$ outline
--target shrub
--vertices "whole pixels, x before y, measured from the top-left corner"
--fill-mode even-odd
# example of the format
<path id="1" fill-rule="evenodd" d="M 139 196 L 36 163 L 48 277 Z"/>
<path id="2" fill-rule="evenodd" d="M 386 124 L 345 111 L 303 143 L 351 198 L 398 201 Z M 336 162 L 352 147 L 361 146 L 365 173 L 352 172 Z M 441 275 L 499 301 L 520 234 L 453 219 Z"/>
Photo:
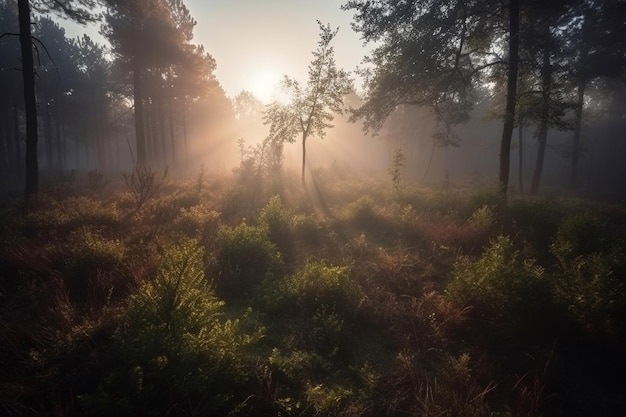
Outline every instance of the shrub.
<path id="1" fill-rule="evenodd" d="M 207 238 L 212 235 L 217 230 L 220 214 L 216 211 L 204 205 L 196 205 L 188 208 L 181 208 L 179 214 L 174 223 L 175 230 L 179 231 L 190 237 Z"/>
<path id="2" fill-rule="evenodd" d="M 156 195 L 156 194 L 166 182 L 168 170 L 165 168 L 162 178 L 158 176 L 156 171 L 154 171 L 148 167 L 136 165 L 131 172 L 123 173 L 122 177 L 128 189 L 133 196 L 136 204 L 135 211 L 137 211 L 150 199 Z"/>
<path id="3" fill-rule="evenodd" d="M 260 224 L 266 227 L 269 232 L 270 240 L 278 246 L 283 252 L 290 247 L 291 235 L 291 222 L 293 215 L 282 203 L 280 195 L 274 195 L 268 202 L 260 211 L 259 220 Z"/>
<path id="4" fill-rule="evenodd" d="M 626 283 L 623 278 L 626 267 L 626 256 L 623 245 L 609 243 L 608 231 L 604 230 L 597 218 L 586 214 L 577 214 L 564 219 L 550 247 L 551 252 L 557 259 L 559 268 L 555 277 L 557 297 L 585 330 L 593 334 L 602 333 L 609 333 L 626 330 L 623 319 L 626 303 Z"/>
<path id="5" fill-rule="evenodd" d="M 156 278 L 143 284 L 139 291 L 128 299 L 122 316 L 121 326 L 114 332 L 114 347 L 119 363 L 101 383 L 97 394 L 83 397 L 83 405 L 92 413 L 98 415 L 163 415 L 163 409 L 175 414 L 214 413 L 226 406 L 231 409 L 246 397 L 242 388 L 247 378 L 242 360 L 244 348 L 262 336 L 262 329 L 250 335 L 244 331 L 242 320 L 226 320 L 222 311 L 224 303 L 218 299 L 204 275 L 203 250 L 194 240 L 188 240 L 167 249 L 160 264 Z"/>
<path id="6" fill-rule="evenodd" d="M 524 259 L 516 249 L 508 236 L 497 236 L 478 259 L 462 256 L 454 264 L 451 280 L 446 289 L 446 294 L 455 305 L 472 307 L 472 315 L 485 324 L 490 323 L 502 330 L 511 325 L 517 325 L 519 331 L 529 331 L 547 319 L 545 313 L 550 310 L 551 296 L 549 284 L 544 275 L 544 270 L 532 259 Z M 515 335 L 515 328 L 507 330 Z"/>
<path id="7" fill-rule="evenodd" d="M 215 256 L 218 278 L 216 283 L 218 292 L 225 297 L 234 298 L 239 298 L 254 291 L 255 287 L 264 279 L 278 274 L 282 268 L 282 258 L 275 244 L 270 241 L 268 229 L 262 225 L 254 226 L 242 223 L 236 226 L 223 226 L 218 229 L 216 239 L 216 249 Z"/>
<path id="8" fill-rule="evenodd" d="M 87 189 L 92 192 L 99 193 L 103 192 L 105 188 L 109 185 L 109 181 L 105 178 L 104 174 L 96 169 L 88 171 L 87 176 Z"/>
<path id="9" fill-rule="evenodd" d="M 88 295 L 103 298 L 107 297 L 106 293 L 114 287 L 110 281 L 110 276 L 117 268 L 121 266 L 125 258 L 125 248 L 119 240 L 106 238 L 97 230 L 84 226 L 71 234 L 68 241 L 69 249 L 68 262 L 65 269 L 65 279 L 68 284 L 72 301 L 80 305 L 90 302 L 98 302 L 98 299 L 89 299 Z"/>
<path id="10" fill-rule="evenodd" d="M 284 281 L 280 283 L 280 294 L 289 304 L 293 303 L 297 309 L 309 317 L 318 313 L 321 306 L 332 307 L 342 316 L 351 314 L 360 301 L 359 287 L 350 277 L 349 268 L 344 266 L 330 266 L 323 262 L 317 261 L 308 261 L 299 270 Z"/>
<path id="11" fill-rule="evenodd" d="M 483 206 L 475 210 L 472 214 L 469 220 L 470 225 L 483 230 L 488 230 L 492 228 L 496 223 L 496 216 L 493 207 L 487 205 L 483 205 Z"/>
<path id="12" fill-rule="evenodd" d="M 570 254 L 575 256 L 582 255 L 586 255 L 607 249 L 609 241 L 609 231 L 605 229 L 603 222 L 599 217 L 586 212 L 579 212 L 567 216 L 562 219 L 555 236 L 555 245 L 560 246 L 566 242 L 571 246 Z"/>
<path id="13" fill-rule="evenodd" d="M 309 243 L 314 244 L 318 243 L 320 238 L 321 226 L 320 224 L 314 216 L 305 214 L 296 214 L 292 220 L 292 228 L 294 237 L 301 239 Z"/>

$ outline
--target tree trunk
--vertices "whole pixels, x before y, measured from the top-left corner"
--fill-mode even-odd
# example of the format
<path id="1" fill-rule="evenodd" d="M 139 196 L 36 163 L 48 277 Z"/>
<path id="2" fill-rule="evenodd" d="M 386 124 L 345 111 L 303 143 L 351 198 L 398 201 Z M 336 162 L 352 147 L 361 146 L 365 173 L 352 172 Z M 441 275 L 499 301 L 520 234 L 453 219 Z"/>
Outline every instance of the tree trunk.
<path id="1" fill-rule="evenodd" d="M 186 106 L 186 101 L 185 99 L 182 105 L 183 129 L 184 148 L 185 156 L 185 161 L 187 165 L 189 164 L 188 143 L 187 125 Z"/>
<path id="2" fill-rule="evenodd" d="M 15 173 L 17 173 L 18 177 L 21 177 L 22 169 L 21 141 L 20 132 L 19 111 L 17 102 L 14 102 L 13 107 L 13 130 L 15 145 L 14 164 L 15 162 Z"/>
<path id="3" fill-rule="evenodd" d="M 540 180 L 541 178 L 547 142 L 547 137 L 548 129 L 546 123 L 542 122 L 538 136 L 538 146 L 536 163 L 534 168 L 533 177 L 530 190 L 530 195 L 537 195 L 538 193 Z"/>
<path id="4" fill-rule="evenodd" d="M 163 111 L 163 106 L 162 95 L 160 92 L 156 102 L 159 126 L 159 132 L 161 143 L 161 147 L 163 167 L 167 167 L 167 158 L 165 124 L 164 116 Z"/>
<path id="5" fill-rule="evenodd" d="M 306 152 L 306 143 L 307 137 L 306 132 L 304 135 L 303 133 L 302 144 L 302 162 L 301 179 L 302 185 L 305 185 L 305 172 Z"/>
<path id="6" fill-rule="evenodd" d="M 45 94 L 46 93 L 42 93 L 43 120 L 43 124 L 44 142 L 45 148 L 46 164 L 49 171 L 55 167 L 54 162 L 54 152 L 52 134 L 52 126 L 50 110 L 49 102 Z"/>
<path id="7" fill-rule="evenodd" d="M 509 55 L 507 85 L 506 112 L 505 110 L 503 131 L 501 139 L 499 169 L 499 185 L 501 194 L 506 198 L 508 189 L 510 162 L 510 149 L 515 116 L 518 68 L 519 34 L 519 0 L 510 0 L 509 9 Z"/>
<path id="8" fill-rule="evenodd" d="M 170 92 L 168 103 L 168 111 L 169 133 L 171 145 L 172 159 L 172 166 L 175 167 L 176 163 L 176 146 L 174 121 L 173 112 L 174 107 L 172 103 L 173 99 Z"/>
<path id="9" fill-rule="evenodd" d="M 137 157 L 135 162 L 137 166 L 142 167 L 146 165 L 146 147 L 145 136 L 144 119 L 143 96 L 142 82 L 140 61 L 136 52 L 132 58 L 133 64 L 133 89 L 134 111 L 135 126 L 136 146 Z"/>
<path id="10" fill-rule="evenodd" d="M 28 0 L 18 0 L 19 25 L 20 29 L 20 41 L 22 64 L 23 87 L 26 121 L 26 155 L 25 159 L 26 169 L 26 176 L 24 198 L 27 201 L 38 192 L 39 186 L 39 169 L 37 155 L 37 145 L 38 141 L 37 124 L 37 112 L 35 92 L 35 83 L 32 47 L 30 8 Z"/>
<path id="11" fill-rule="evenodd" d="M 523 183 L 523 125 L 521 119 L 519 122 L 518 130 L 519 136 L 518 134 L 519 144 L 519 163 L 518 172 L 519 180 L 520 194 L 522 195 L 524 194 Z"/>
<path id="12" fill-rule="evenodd" d="M 579 80 L 577 95 L 577 100 L 575 112 L 575 123 L 574 134 L 572 144 L 572 156 L 570 178 L 570 188 L 574 191 L 578 188 L 579 164 L 581 146 L 580 145 L 581 140 L 582 120 L 584 101 L 584 94 L 586 85 L 585 80 L 581 77 Z"/>
<path id="13" fill-rule="evenodd" d="M 545 38 L 546 43 L 543 48 L 541 67 L 542 93 L 541 94 L 542 99 L 541 108 L 542 113 L 538 136 L 538 146 L 537 157 L 530 191 L 531 195 L 537 195 L 541 178 L 545 155 L 548 133 L 551 108 L 550 102 L 551 98 L 551 82 L 552 72 L 550 60 L 549 37 L 550 35 L 549 28 L 546 24 L 547 37 Z"/>
<path id="14" fill-rule="evenodd" d="M 56 147 L 58 164 L 59 168 L 63 170 L 66 166 L 65 159 L 65 147 L 63 129 L 61 117 L 62 112 L 60 106 L 59 101 L 57 98 L 56 114 L 55 121 L 56 143 Z"/>

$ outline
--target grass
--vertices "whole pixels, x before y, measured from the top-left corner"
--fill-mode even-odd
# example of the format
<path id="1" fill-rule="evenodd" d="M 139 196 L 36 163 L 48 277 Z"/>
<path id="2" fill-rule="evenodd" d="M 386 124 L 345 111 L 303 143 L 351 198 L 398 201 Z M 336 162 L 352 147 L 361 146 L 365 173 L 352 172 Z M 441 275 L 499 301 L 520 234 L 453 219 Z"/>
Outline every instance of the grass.
<path id="1" fill-rule="evenodd" d="M 621 205 L 570 199 L 518 198 L 505 203 L 490 190 L 420 188 L 404 183 L 393 189 L 387 182 L 317 171 L 308 191 L 287 178 L 271 182 L 239 175 L 228 178 L 209 177 L 204 170 L 195 182 L 165 181 L 165 175 L 147 171 L 114 183 L 95 171 L 88 175 L 89 191 L 79 189 L 73 177 L 41 194 L 27 210 L 11 203 L 1 208 L 0 254 L 0 413 L 51 416 L 107 415 L 282 416 L 543 416 L 624 415 L 626 310 L 626 211 Z"/>

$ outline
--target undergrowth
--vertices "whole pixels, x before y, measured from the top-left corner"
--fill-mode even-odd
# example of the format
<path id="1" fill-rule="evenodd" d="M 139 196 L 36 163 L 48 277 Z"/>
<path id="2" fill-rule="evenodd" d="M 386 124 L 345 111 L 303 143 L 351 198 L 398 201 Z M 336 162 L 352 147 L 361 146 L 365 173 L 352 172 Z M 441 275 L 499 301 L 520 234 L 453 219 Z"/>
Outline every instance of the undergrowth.
<path id="1" fill-rule="evenodd" d="M 195 182 L 176 183 L 148 169 L 127 174 L 120 189 L 98 172 L 89 173 L 90 192 L 78 190 L 69 178 L 49 194 L 42 193 L 25 211 L 19 205 L 1 208 L 0 250 L 0 414 L 56 416 L 101 415 L 286 416 L 583 416 L 598 412 L 609 417 L 626 414 L 623 376 L 626 305 L 626 210 L 590 201 L 533 198 L 503 201 L 491 190 L 417 188 L 392 176 L 394 188 L 385 180 L 363 180 L 346 174 L 316 169 L 307 190 L 286 178 L 271 183 L 243 167 L 230 178 L 211 178 L 203 170 Z"/>

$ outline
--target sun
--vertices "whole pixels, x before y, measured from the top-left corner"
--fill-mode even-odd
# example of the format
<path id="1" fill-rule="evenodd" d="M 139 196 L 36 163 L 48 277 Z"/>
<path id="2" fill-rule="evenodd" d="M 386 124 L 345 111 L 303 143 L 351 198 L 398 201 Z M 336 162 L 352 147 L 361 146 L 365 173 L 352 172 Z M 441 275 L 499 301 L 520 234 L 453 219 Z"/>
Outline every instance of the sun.
<path id="1" fill-rule="evenodd" d="M 274 100 L 278 93 L 282 76 L 280 72 L 272 68 L 262 68 L 255 71 L 249 75 L 246 85 L 246 89 L 253 93 L 259 100 L 266 104 Z"/>

